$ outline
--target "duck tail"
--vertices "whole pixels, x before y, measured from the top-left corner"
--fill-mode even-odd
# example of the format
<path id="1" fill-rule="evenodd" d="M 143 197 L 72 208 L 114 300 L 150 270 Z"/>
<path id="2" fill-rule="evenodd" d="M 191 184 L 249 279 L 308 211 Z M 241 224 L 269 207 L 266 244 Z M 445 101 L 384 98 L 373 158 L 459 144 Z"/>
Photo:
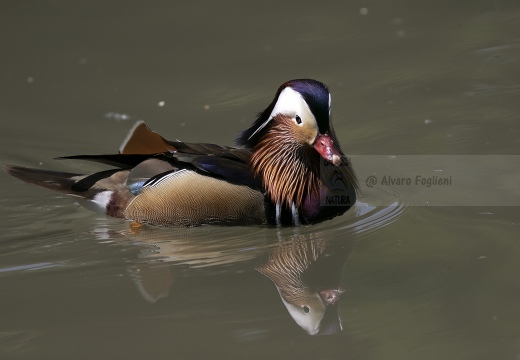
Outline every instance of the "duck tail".
<path id="1" fill-rule="evenodd" d="M 11 175 L 27 183 L 48 189 L 71 195 L 80 195 L 71 189 L 76 182 L 81 175 L 72 173 L 29 168 L 11 165 L 4 166 L 4 170 Z"/>
<path id="2" fill-rule="evenodd" d="M 125 180 L 128 176 L 128 171 L 117 169 L 104 171 L 88 175 L 83 175 L 71 173 L 7 165 L 3 168 L 11 175 L 27 183 L 69 195 L 74 196 L 77 201 L 83 206 L 88 209 L 115 217 L 124 217 L 124 210 L 133 196 L 127 188 Z"/>

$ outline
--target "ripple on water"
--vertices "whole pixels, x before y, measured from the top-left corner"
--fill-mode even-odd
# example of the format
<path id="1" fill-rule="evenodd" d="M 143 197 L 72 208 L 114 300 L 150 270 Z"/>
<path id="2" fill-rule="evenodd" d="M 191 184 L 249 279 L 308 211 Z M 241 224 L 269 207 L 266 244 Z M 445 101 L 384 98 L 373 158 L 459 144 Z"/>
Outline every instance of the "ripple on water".
<path id="1" fill-rule="evenodd" d="M 406 210 L 406 195 L 393 188 L 382 189 L 377 187 L 373 187 L 363 191 L 363 196 L 356 202 L 355 207 L 350 211 L 354 210 L 356 215 L 352 222 L 339 228 L 338 230 L 350 230 L 356 234 L 371 232 L 384 227 L 396 221 L 403 215 Z M 382 206 L 379 204 L 387 204 Z"/>

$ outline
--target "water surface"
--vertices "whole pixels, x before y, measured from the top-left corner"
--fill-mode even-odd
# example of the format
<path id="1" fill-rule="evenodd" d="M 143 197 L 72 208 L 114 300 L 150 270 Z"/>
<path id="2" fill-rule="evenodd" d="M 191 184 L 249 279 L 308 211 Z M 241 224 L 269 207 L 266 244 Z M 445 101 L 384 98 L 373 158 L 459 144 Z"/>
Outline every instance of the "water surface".
<path id="1" fill-rule="evenodd" d="M 520 168 L 508 155 L 517 155 L 520 144 L 519 112 L 520 4 L 514 1 L 371 1 L 341 2 L 245 2 L 167 4 L 138 2 L 82 3 L 66 1 L 3 2 L 0 12 L 3 48 L 0 64 L 0 163 L 84 172 L 100 170 L 95 164 L 51 160 L 60 155 L 116 152 L 129 127 L 140 118 L 169 139 L 232 144 L 235 138 L 271 100 L 276 88 L 287 79 L 313 77 L 328 84 L 332 93 L 334 125 L 344 151 L 351 155 L 361 181 L 363 195 L 353 209 L 343 216 L 315 226 L 284 230 L 263 228 L 136 229 L 123 222 L 86 211 L 69 198 L 26 185 L 1 172 L 0 301 L 0 357 L 11 359 L 130 358 L 214 359 L 275 358 L 298 359 L 517 359 L 520 355 L 520 265 L 518 189 Z M 454 201 L 466 187 L 436 188 L 434 195 L 445 202 L 437 206 L 420 205 L 406 187 L 366 187 L 367 176 L 384 171 L 392 157 L 407 156 L 443 156 L 454 169 L 464 168 L 464 181 L 478 180 L 489 202 L 471 203 Z M 318 330 L 291 311 L 290 289 L 299 288 L 314 317 L 325 319 Z M 316 300 L 320 289 L 344 289 L 339 302 L 325 308 Z M 426 164 L 411 161 L 400 166 L 409 175 Z M 497 156 L 469 167 L 465 156 Z"/>

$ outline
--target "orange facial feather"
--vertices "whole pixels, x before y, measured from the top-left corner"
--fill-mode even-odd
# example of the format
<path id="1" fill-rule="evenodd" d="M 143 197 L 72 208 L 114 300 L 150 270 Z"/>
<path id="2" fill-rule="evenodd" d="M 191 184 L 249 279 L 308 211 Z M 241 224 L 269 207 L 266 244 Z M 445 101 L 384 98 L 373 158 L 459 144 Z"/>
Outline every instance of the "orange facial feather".
<path id="1" fill-rule="evenodd" d="M 309 145 L 297 140 L 301 137 L 296 133 L 299 129 L 293 122 L 291 118 L 282 115 L 278 115 L 273 119 L 273 123 L 268 131 L 253 149 L 253 153 L 249 163 L 255 176 L 261 176 L 264 187 L 273 202 L 290 206 L 294 202 L 297 207 L 301 205 L 305 196 L 310 193 L 318 193 L 321 183 L 319 173 L 320 169 L 319 154 Z"/>

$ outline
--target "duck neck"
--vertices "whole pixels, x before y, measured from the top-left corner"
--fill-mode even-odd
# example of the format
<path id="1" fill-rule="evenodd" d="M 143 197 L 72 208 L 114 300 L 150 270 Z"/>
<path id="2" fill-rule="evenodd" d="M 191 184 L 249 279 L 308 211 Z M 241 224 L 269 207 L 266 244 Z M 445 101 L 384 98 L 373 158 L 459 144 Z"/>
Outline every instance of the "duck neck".
<path id="1" fill-rule="evenodd" d="M 319 154 L 311 147 L 288 141 L 287 137 L 274 131 L 270 131 L 254 146 L 249 164 L 254 174 L 262 179 L 263 186 L 271 201 L 278 206 L 289 208 L 293 207 L 300 208 L 306 196 L 310 194 L 318 194 L 321 184 L 320 177 Z"/>

